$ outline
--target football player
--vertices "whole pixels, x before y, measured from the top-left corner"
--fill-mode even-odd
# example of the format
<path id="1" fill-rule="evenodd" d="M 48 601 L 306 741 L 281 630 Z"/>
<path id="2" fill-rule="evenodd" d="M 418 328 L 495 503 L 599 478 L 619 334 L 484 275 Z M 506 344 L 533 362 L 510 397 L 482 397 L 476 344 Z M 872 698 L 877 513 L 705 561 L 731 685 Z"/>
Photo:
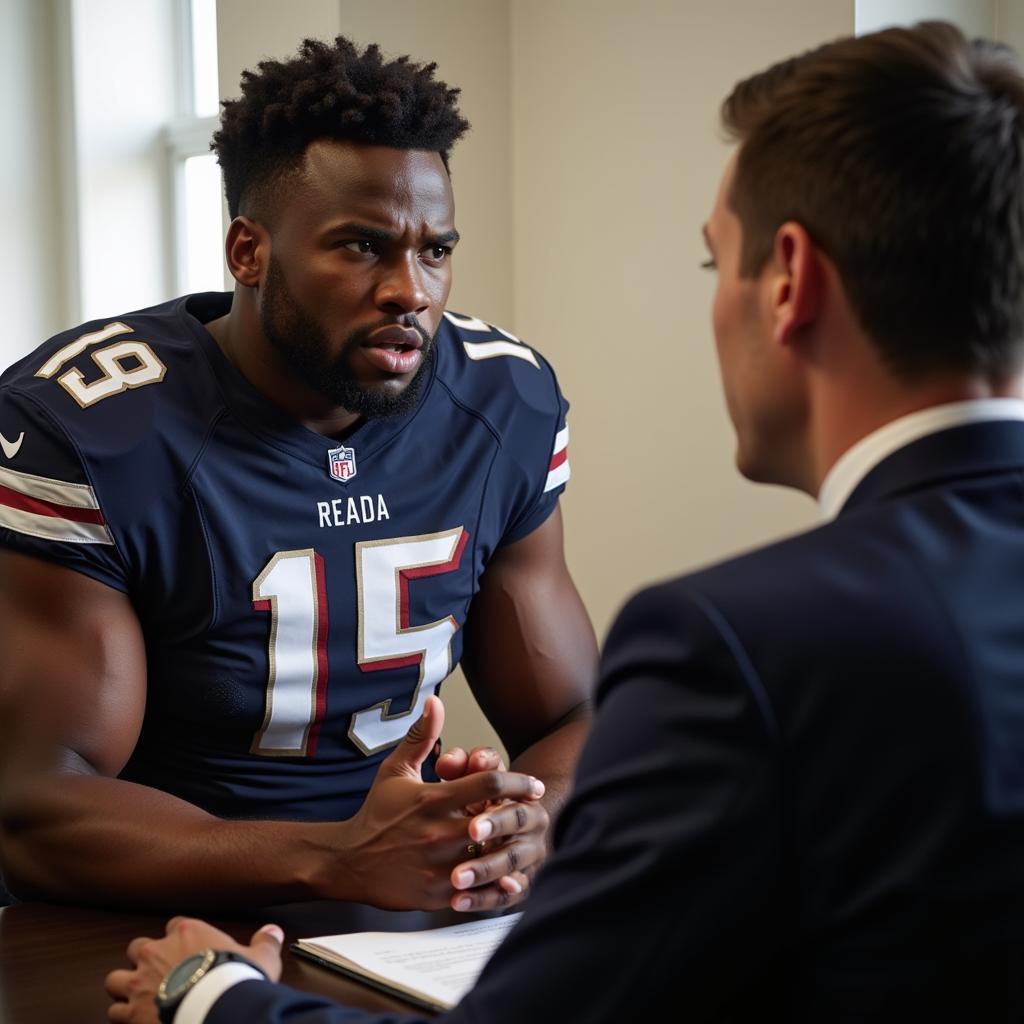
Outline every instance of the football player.
<path id="1" fill-rule="evenodd" d="M 568 477 L 566 403 L 541 354 L 507 332 L 446 309 L 457 235 L 448 162 L 450 149 L 466 128 L 453 90 L 406 56 L 390 62 L 339 37 L 333 44 L 306 40 L 295 58 L 244 73 L 241 98 L 226 103 L 215 142 L 232 219 L 225 244 L 234 294 L 200 294 L 86 323 L 51 339 L 0 377 L 0 772 L 0 861 L 14 895 L 99 903 L 221 905 L 337 898 L 396 908 L 479 910 L 518 900 L 543 856 L 549 815 L 563 798 L 585 729 L 597 651 L 593 631 L 565 565 L 558 499 Z M 509 771 L 487 747 L 436 756 L 444 708 L 433 694 L 460 660 L 475 695 L 512 756 Z"/>

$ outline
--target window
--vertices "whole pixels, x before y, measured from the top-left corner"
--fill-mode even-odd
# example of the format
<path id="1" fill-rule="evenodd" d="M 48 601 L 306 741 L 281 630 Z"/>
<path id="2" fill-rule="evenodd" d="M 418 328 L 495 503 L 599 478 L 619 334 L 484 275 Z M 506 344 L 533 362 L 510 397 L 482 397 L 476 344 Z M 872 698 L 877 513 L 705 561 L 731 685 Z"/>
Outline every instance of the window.
<path id="1" fill-rule="evenodd" d="M 180 0 L 179 20 L 181 37 L 179 68 L 179 116 L 165 130 L 173 198 L 173 229 L 172 233 L 174 290 L 175 294 L 224 289 L 222 187 L 220 169 L 209 149 L 210 139 L 216 128 L 219 99 L 217 69 L 216 0 Z"/>

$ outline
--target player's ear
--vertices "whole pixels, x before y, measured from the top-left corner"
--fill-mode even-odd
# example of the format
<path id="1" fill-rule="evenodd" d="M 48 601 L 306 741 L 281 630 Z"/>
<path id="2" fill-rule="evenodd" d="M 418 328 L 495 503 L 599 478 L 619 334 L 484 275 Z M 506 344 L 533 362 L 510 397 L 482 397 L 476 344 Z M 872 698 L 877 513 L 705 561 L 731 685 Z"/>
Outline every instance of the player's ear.
<path id="1" fill-rule="evenodd" d="M 228 268 L 233 277 L 241 284 L 250 287 L 257 287 L 269 258 L 269 235 L 266 229 L 256 221 L 244 216 L 238 216 L 232 220 L 228 229 L 225 245 L 225 255 Z"/>
<path id="2" fill-rule="evenodd" d="M 784 345 L 790 345 L 799 331 L 813 322 L 818 316 L 822 300 L 823 270 L 821 263 L 821 254 L 805 228 L 797 222 L 786 222 L 779 227 L 776 233 L 771 260 L 772 276 L 771 299 L 775 341 Z"/>

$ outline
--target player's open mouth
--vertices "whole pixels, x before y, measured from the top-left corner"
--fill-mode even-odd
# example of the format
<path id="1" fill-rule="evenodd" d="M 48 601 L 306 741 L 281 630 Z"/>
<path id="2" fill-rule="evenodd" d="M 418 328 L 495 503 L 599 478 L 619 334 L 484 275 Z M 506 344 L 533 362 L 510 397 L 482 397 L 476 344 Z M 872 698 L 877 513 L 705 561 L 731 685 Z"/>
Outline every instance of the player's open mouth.
<path id="1" fill-rule="evenodd" d="M 362 346 L 362 351 L 368 361 L 377 369 L 389 374 L 406 374 L 415 370 L 419 365 L 422 358 L 421 350 L 423 342 L 421 335 L 415 330 L 394 325 L 376 329 Z"/>

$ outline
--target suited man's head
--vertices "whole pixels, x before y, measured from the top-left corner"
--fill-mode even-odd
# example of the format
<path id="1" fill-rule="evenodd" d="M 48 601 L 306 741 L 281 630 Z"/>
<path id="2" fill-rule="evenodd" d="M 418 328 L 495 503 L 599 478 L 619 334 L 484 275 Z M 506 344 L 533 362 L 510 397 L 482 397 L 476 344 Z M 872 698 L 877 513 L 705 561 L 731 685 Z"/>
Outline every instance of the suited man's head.
<path id="1" fill-rule="evenodd" d="M 853 376 L 868 367 L 864 356 L 835 351 L 835 337 L 853 333 L 867 340 L 877 379 L 871 390 L 959 396 L 953 382 L 984 381 L 998 391 L 1019 375 L 1024 358 L 1024 78 L 1018 57 L 1007 46 L 967 39 L 953 25 L 931 22 L 838 41 L 781 63 L 738 84 L 722 106 L 723 124 L 740 145 L 727 166 L 706 234 L 720 277 L 713 316 L 726 396 L 739 438 L 739 466 L 749 477 L 815 489 L 814 473 L 794 463 L 807 459 L 807 431 L 813 429 L 815 389 L 825 374 Z"/>

